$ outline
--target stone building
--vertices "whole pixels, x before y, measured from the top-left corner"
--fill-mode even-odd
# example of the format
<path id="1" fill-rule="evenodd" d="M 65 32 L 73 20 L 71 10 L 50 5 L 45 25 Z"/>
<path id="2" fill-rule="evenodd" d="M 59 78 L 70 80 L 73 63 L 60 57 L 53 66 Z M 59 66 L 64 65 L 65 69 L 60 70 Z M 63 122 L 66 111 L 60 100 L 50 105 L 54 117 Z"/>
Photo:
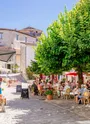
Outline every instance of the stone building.
<path id="1" fill-rule="evenodd" d="M 6 46 L 14 48 L 16 50 L 16 54 L 10 59 L 8 63 L 6 63 L 0 62 L 0 63 L 3 68 L 12 69 L 13 65 L 16 65 L 17 64 L 19 68 L 18 67 L 18 71 L 22 71 L 24 74 L 27 66 L 28 68 L 28 65 L 30 65 L 31 60 L 34 60 L 35 51 L 34 50 L 35 45 L 36 47 L 36 43 L 37 41 L 39 36 L 41 35 L 42 31 L 31 27 L 26 27 L 28 28 L 25 28 L 21 30 L 18 30 L 14 29 L 16 30 L 10 29 L 0 28 L 0 46 Z"/>

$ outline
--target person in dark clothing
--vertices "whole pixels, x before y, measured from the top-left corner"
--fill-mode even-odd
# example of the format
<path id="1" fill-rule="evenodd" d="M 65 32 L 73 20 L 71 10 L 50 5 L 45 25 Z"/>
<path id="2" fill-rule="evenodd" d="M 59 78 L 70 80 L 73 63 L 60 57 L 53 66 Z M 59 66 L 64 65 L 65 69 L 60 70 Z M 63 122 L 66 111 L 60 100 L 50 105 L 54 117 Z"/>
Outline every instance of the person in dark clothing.
<path id="1" fill-rule="evenodd" d="M 38 95 L 38 88 L 35 81 L 34 81 L 31 87 L 32 90 L 33 88 L 34 95 Z"/>
<path id="2" fill-rule="evenodd" d="M 89 80 L 86 82 L 87 88 L 89 91 L 90 93 L 90 80 Z"/>

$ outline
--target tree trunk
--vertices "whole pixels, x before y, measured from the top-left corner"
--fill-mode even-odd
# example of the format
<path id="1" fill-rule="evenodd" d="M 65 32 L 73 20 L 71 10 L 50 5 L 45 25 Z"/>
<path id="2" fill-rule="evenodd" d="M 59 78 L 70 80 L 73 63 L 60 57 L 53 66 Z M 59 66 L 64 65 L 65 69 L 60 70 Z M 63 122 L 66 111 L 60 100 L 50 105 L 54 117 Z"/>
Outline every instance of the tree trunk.
<path id="1" fill-rule="evenodd" d="M 82 69 L 79 65 L 77 69 L 78 71 L 78 80 L 79 86 L 80 88 L 82 83 L 83 85 L 83 74 Z"/>

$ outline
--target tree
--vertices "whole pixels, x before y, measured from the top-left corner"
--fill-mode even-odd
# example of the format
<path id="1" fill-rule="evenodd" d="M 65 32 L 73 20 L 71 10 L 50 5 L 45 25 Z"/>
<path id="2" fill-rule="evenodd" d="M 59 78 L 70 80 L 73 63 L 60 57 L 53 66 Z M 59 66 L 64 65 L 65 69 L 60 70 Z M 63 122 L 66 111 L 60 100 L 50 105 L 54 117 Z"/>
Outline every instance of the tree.
<path id="1" fill-rule="evenodd" d="M 38 65 L 36 61 L 31 61 L 30 66 L 27 67 L 26 70 L 27 77 L 30 79 L 35 79 L 35 77 L 37 74 L 41 74 L 42 73 L 41 70 Z"/>
<path id="2" fill-rule="evenodd" d="M 26 69 L 26 72 L 28 79 L 34 79 L 33 72 L 31 71 L 31 67 L 29 65 Z"/>
<path id="3" fill-rule="evenodd" d="M 31 64 L 30 69 L 33 73 L 37 74 L 41 74 L 42 73 L 40 67 L 39 67 L 37 62 L 35 61 L 31 61 Z"/>
<path id="4" fill-rule="evenodd" d="M 67 46 L 66 48 L 66 44 L 63 40 L 59 34 L 60 30 L 60 26 L 56 20 L 52 25 L 49 26 L 47 30 L 48 36 L 45 36 L 43 33 L 39 40 L 41 41 L 38 44 L 38 46 L 36 50 L 36 59 L 38 63 L 39 66 L 44 74 L 54 74 L 61 73 L 63 68 L 62 67 L 62 61 L 65 55 L 65 53 Z"/>
<path id="5" fill-rule="evenodd" d="M 12 66 L 12 71 L 13 73 L 17 73 L 19 68 L 20 67 L 16 64 Z"/>
<path id="6" fill-rule="evenodd" d="M 90 1 L 88 0 L 82 0 L 74 7 L 75 8 L 66 15 L 68 15 L 67 18 L 67 22 L 64 23 L 63 28 L 63 36 L 64 40 L 68 43 L 68 54 L 66 55 L 64 64 L 70 65 L 71 67 L 75 67 L 78 72 L 78 75 L 80 84 L 84 83 L 83 82 L 82 72 L 85 70 L 87 70 L 87 66 L 90 62 Z"/>
<path id="7" fill-rule="evenodd" d="M 67 70 L 73 68 L 74 68 L 77 70 L 79 79 L 79 83 L 81 84 L 83 83 L 82 76 L 82 72 L 86 70 L 87 70 L 87 68 L 90 62 L 90 0 L 80 0 L 72 10 L 68 12 L 65 8 L 65 10 L 64 14 L 60 13 L 57 20 L 55 21 L 48 27 L 46 37 L 43 33 L 38 44 L 36 52 L 36 59 L 39 66 L 44 73 L 59 73 L 63 71 L 63 70 Z"/>

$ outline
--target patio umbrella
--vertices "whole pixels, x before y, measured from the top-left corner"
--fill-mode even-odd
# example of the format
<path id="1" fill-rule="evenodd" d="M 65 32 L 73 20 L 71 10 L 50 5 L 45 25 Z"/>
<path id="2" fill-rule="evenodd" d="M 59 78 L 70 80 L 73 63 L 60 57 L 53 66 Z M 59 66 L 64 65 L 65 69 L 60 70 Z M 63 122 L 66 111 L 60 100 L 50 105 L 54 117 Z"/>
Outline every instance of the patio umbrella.
<path id="1" fill-rule="evenodd" d="M 77 72 L 69 72 L 65 75 L 77 76 Z"/>
<path id="2" fill-rule="evenodd" d="M 4 46 L 0 46 L 0 61 L 7 62 L 8 62 L 11 57 L 16 53 L 15 49 L 13 49 L 9 47 Z"/>

